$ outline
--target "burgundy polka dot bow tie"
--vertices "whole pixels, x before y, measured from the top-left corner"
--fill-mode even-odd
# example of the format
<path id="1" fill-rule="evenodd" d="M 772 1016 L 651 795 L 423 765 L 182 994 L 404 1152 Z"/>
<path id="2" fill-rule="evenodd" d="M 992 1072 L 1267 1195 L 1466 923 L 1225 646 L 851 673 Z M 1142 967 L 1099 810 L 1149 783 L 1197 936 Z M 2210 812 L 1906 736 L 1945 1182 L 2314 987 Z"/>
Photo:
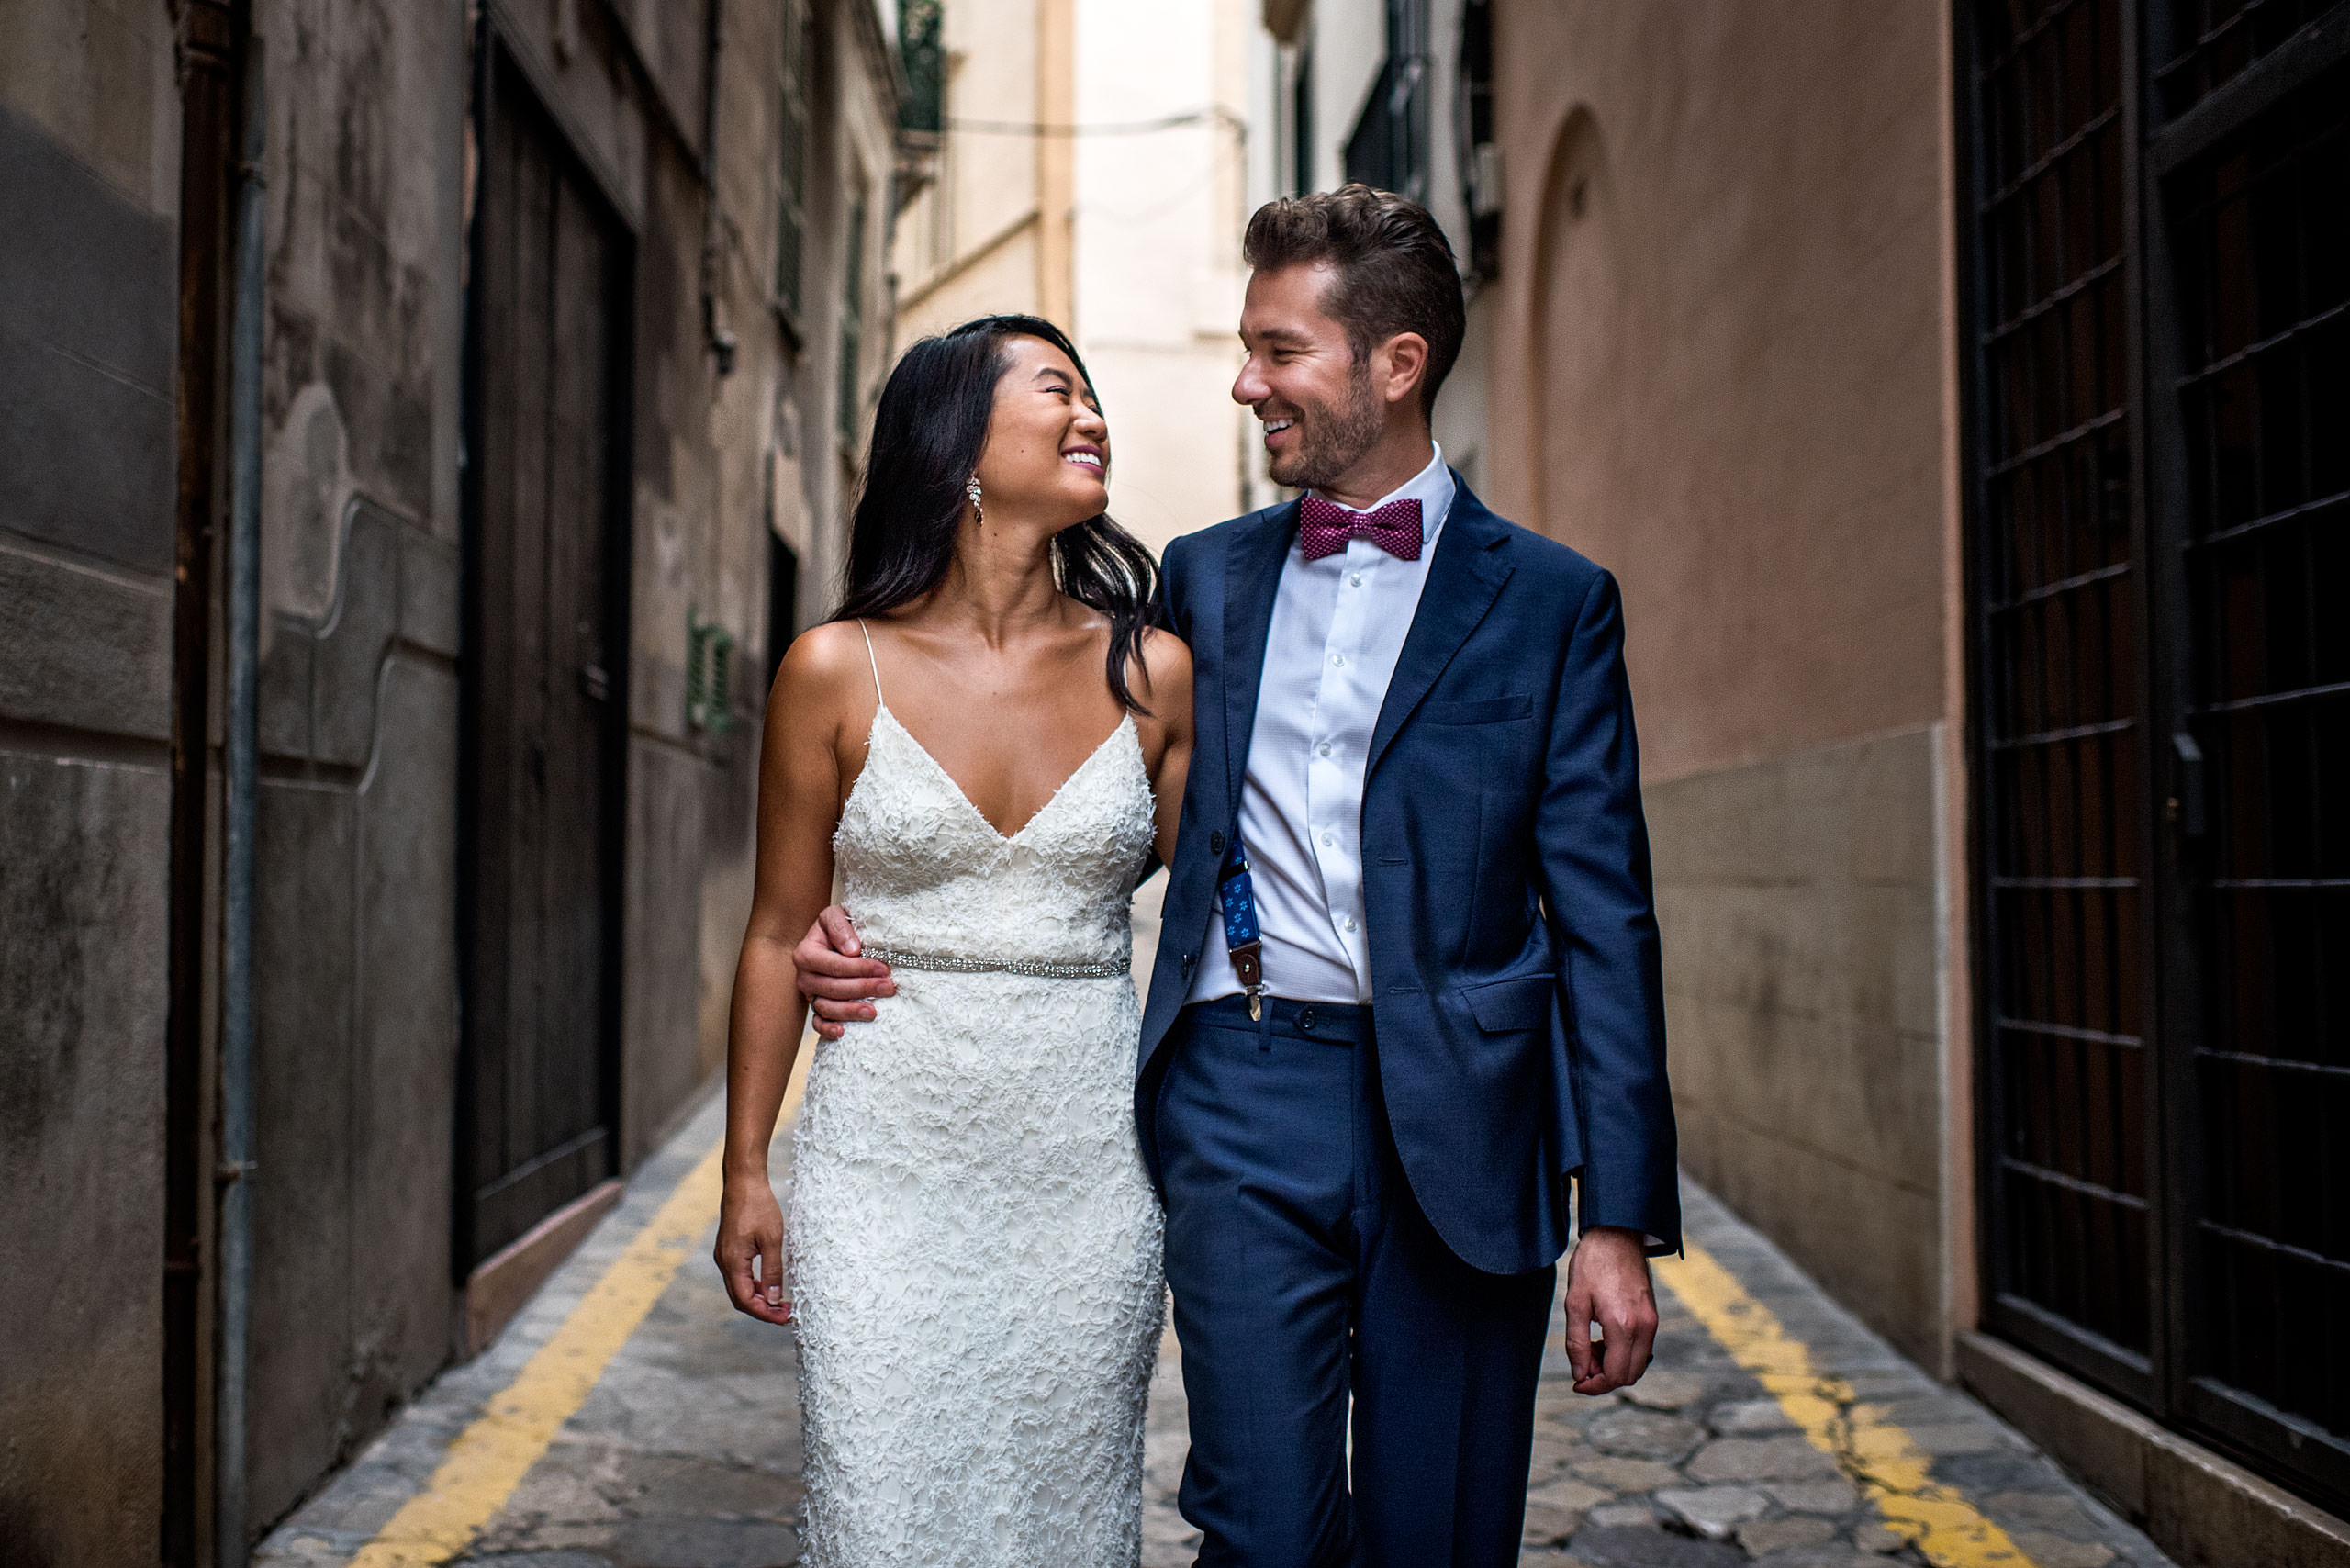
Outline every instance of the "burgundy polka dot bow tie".
<path id="1" fill-rule="evenodd" d="M 1359 512 L 1310 494 L 1301 502 L 1300 542 L 1304 559 L 1311 563 L 1343 551 L 1350 538 L 1363 537 L 1402 561 L 1417 561 L 1423 549 L 1422 507 L 1417 498 L 1393 500 L 1368 513 Z"/>

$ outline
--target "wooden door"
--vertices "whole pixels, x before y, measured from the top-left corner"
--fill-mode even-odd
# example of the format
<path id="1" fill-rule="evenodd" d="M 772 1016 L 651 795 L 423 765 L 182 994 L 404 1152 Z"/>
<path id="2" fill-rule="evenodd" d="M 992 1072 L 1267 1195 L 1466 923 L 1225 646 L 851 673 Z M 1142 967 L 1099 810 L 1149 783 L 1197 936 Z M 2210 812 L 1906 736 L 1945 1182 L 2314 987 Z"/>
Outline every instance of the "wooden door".
<path id="1" fill-rule="evenodd" d="M 626 450 L 621 403 L 627 238 L 551 120 L 509 63 L 487 68 L 472 306 L 467 793 L 468 902 L 458 1265 L 469 1269 L 616 1170 L 617 865 L 623 747 L 621 482 L 614 455 Z"/>

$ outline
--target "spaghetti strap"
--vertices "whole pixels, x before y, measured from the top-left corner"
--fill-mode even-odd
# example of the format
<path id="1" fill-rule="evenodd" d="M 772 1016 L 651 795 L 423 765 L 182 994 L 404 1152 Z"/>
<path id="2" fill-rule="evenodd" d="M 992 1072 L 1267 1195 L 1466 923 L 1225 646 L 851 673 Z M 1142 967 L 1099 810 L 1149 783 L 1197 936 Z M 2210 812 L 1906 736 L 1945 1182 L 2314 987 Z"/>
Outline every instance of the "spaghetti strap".
<path id="1" fill-rule="evenodd" d="M 878 705 L 886 707 L 886 701 L 883 698 L 878 668 L 878 664 L 871 641 L 868 626 L 864 619 L 859 618 L 857 623 L 865 639 L 868 654 L 868 662 L 872 671 Z"/>

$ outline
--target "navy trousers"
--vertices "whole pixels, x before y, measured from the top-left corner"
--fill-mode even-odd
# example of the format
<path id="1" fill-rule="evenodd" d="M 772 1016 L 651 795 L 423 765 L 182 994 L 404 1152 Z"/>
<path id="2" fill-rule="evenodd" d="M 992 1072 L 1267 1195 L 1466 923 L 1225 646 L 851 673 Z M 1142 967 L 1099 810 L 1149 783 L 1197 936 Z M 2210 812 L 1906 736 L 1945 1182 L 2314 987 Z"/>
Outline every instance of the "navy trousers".
<path id="1" fill-rule="evenodd" d="M 1371 1009 L 1267 1000 L 1261 1022 L 1237 997 L 1187 1008 L 1171 1033 L 1151 1132 L 1167 1210 L 1166 1249 L 1191 1426 L 1191 1449 L 1179 1499 L 1182 1515 L 1204 1533 L 1199 1568 L 1511 1568 L 1518 1560 L 1536 1388 L 1555 1285 L 1555 1268 L 1506 1277 L 1476 1271 L 1449 1252 L 1420 1212 L 1398 1163 L 1381 1096 Z"/>

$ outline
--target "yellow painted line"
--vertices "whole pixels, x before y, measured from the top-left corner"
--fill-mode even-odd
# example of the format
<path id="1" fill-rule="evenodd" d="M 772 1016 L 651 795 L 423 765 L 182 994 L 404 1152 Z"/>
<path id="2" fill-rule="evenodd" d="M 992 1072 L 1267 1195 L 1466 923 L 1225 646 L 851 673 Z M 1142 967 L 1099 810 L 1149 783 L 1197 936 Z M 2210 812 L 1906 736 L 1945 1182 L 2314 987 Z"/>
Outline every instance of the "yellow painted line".
<path id="1" fill-rule="evenodd" d="M 1936 1568 L 2035 1568 L 2031 1559 L 1996 1524 L 1978 1512 L 1959 1491 L 1931 1480 L 1930 1460 L 1881 1406 L 1858 1403 L 1848 1383 L 1816 1371 L 1806 1345 L 1787 1334 L 1775 1316 L 1749 1294 L 1738 1280 L 1702 1249 L 1691 1243 L 1682 1260 L 1660 1260 L 1657 1271 L 1665 1283 L 1744 1369 L 1753 1373 L 1812 1444 L 1829 1455 L 1878 1507 L 1891 1528 L 1908 1537 Z"/>
<path id="2" fill-rule="evenodd" d="M 585 1403 L 614 1355 L 639 1327 L 718 1213 L 722 1186 L 722 1140 L 706 1153 L 546 1342 L 453 1442 L 424 1489 L 404 1504 L 354 1558 L 349 1568 L 431 1568 L 458 1555 L 501 1509 L 571 1416 Z M 786 1126 L 797 1108 L 810 1051 L 805 1049 L 778 1122 Z"/>

